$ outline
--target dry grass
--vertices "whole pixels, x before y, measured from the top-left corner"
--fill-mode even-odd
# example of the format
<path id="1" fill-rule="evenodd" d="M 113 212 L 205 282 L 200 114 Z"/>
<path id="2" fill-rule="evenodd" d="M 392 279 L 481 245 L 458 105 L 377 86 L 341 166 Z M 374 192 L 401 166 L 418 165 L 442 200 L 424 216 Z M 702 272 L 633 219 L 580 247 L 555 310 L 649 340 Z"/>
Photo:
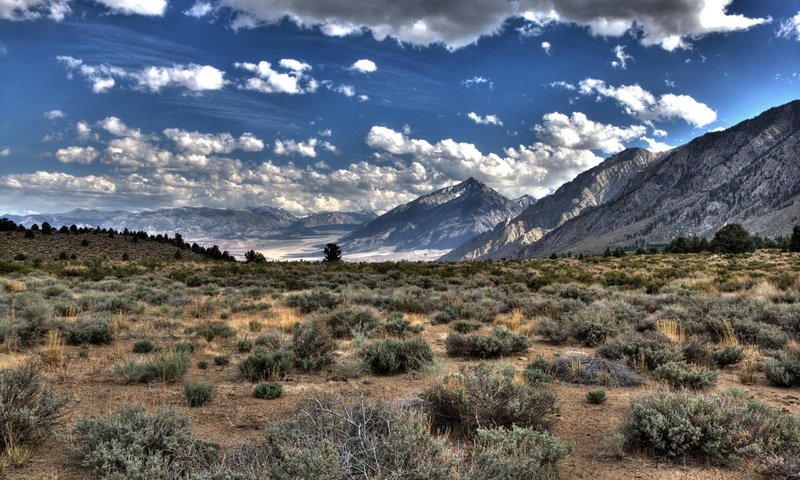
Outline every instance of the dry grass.
<path id="1" fill-rule="evenodd" d="M 8 333 L 0 344 L 0 354 L 12 354 L 20 351 L 19 346 L 19 338 L 17 332 L 13 331 Z"/>
<path id="2" fill-rule="evenodd" d="M 720 327 L 720 343 L 724 346 L 738 346 L 739 344 L 738 338 L 737 338 L 733 324 L 729 320 L 725 320 Z"/>
<path id="3" fill-rule="evenodd" d="M 59 332 L 55 330 L 51 330 L 47 334 L 45 342 L 41 349 L 40 354 L 43 362 L 46 366 L 55 367 L 63 365 L 66 358 L 66 351 L 64 343 Z"/>
<path id="4" fill-rule="evenodd" d="M 25 283 L 21 281 L 15 280 L 5 280 L 4 284 L 4 288 L 8 291 L 12 293 L 17 293 L 26 291 L 27 287 Z"/>
<path id="5" fill-rule="evenodd" d="M 686 334 L 684 325 L 674 320 L 665 320 L 664 319 L 656 321 L 656 327 L 658 331 L 664 335 L 671 341 L 675 343 L 683 343 L 686 337 Z"/>
<path id="6" fill-rule="evenodd" d="M 129 330 L 131 325 L 130 324 L 130 319 L 128 314 L 124 312 L 120 311 L 114 315 L 111 321 L 111 326 L 114 333 L 116 335 L 123 331 Z"/>
<path id="7" fill-rule="evenodd" d="M 26 363 L 28 359 L 27 355 L 19 354 L 4 354 L 0 353 L 0 370 L 8 369 L 12 368 L 16 368 Z"/>
<path id="8" fill-rule="evenodd" d="M 531 339 L 534 335 L 534 324 L 526 319 L 521 309 L 512 309 L 510 313 L 498 315 L 494 320 L 495 324 L 503 327 L 512 332 L 524 335 Z"/>
<path id="9" fill-rule="evenodd" d="M 742 384 L 754 384 L 756 373 L 758 370 L 761 354 L 757 347 L 750 346 L 745 350 L 744 357 L 740 364 L 739 377 Z"/>

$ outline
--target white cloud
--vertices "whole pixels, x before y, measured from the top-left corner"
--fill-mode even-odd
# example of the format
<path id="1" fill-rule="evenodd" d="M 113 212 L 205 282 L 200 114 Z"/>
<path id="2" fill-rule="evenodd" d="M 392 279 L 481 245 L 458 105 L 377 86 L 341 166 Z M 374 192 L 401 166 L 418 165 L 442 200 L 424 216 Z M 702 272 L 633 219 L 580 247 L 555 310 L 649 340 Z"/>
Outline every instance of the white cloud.
<path id="1" fill-rule="evenodd" d="M 653 129 L 652 133 L 654 136 L 663 137 L 667 136 L 668 134 L 665 130 L 661 129 Z"/>
<path id="2" fill-rule="evenodd" d="M 0 20 L 22 21 L 39 19 L 44 17 L 49 18 L 55 21 L 62 21 L 71 11 L 69 4 L 69 0 L 0 0 Z"/>
<path id="3" fill-rule="evenodd" d="M 213 4 L 209 2 L 201 0 L 198 0 L 193 6 L 184 12 L 185 15 L 196 18 L 201 18 L 213 12 L 215 8 Z"/>
<path id="4" fill-rule="evenodd" d="M 319 84 L 314 78 L 305 73 L 311 69 L 310 65 L 293 59 L 283 59 L 278 63 L 283 72 L 273 69 L 271 62 L 261 61 L 257 64 L 244 62 L 235 63 L 235 67 L 256 74 L 249 78 L 238 88 L 268 93 L 305 94 L 315 92 Z"/>
<path id="5" fill-rule="evenodd" d="M 554 81 L 547 85 L 554 88 L 560 88 L 565 90 L 572 91 L 576 90 L 577 88 L 576 86 L 568 82 L 564 81 Z"/>
<path id="6" fill-rule="evenodd" d="M 117 117 L 112 116 L 104 119 L 98 122 L 99 126 L 111 134 L 118 137 L 123 137 L 142 138 L 141 130 L 128 127 L 122 120 Z"/>
<path id="7" fill-rule="evenodd" d="M 114 13 L 127 15 L 132 14 L 148 16 L 163 16 L 167 6 L 167 0 L 93 0 L 107 7 Z"/>
<path id="8" fill-rule="evenodd" d="M 632 56 L 626 53 L 625 46 L 621 45 L 616 45 L 613 50 L 617 60 L 611 62 L 612 67 L 621 69 L 626 71 L 627 67 L 627 62 L 630 60 L 634 60 Z"/>
<path id="9" fill-rule="evenodd" d="M 503 126 L 503 122 L 495 115 L 491 114 L 484 116 L 479 115 L 474 112 L 468 112 L 467 117 L 475 123 L 481 125 L 486 125 Z"/>
<path id="10" fill-rule="evenodd" d="M 163 131 L 164 136 L 175 143 L 178 149 L 183 153 L 200 155 L 223 154 L 230 153 L 237 149 L 248 151 L 259 151 L 263 150 L 265 146 L 263 141 L 257 138 L 251 133 L 245 133 L 238 140 L 229 133 L 211 134 L 189 131 L 174 128 L 170 128 Z"/>
<path id="11" fill-rule="evenodd" d="M 475 76 L 468 79 L 463 80 L 461 84 L 468 88 L 484 86 L 490 89 L 494 89 L 494 83 L 489 79 L 482 76 Z"/>
<path id="12" fill-rule="evenodd" d="M 78 121 L 75 126 L 76 131 L 80 140 L 85 141 L 91 138 L 93 133 L 91 127 L 88 123 L 83 121 Z"/>
<path id="13" fill-rule="evenodd" d="M 116 79 L 131 83 L 133 88 L 157 93 L 166 87 L 179 87 L 195 93 L 222 89 L 227 82 L 224 78 L 224 72 L 212 66 L 191 64 L 185 65 L 174 65 L 170 67 L 148 66 L 140 70 L 129 71 L 122 68 L 106 64 L 89 65 L 81 59 L 68 56 L 58 56 L 57 60 L 66 66 L 69 78 L 77 74 L 92 83 L 92 90 L 96 93 L 105 93 L 118 85 Z"/>
<path id="14" fill-rule="evenodd" d="M 46 119 L 50 120 L 54 120 L 62 118 L 65 116 L 64 112 L 60 110 L 51 110 L 43 113 L 43 117 Z"/>
<path id="15" fill-rule="evenodd" d="M 599 150 L 605 153 L 617 153 L 625 148 L 624 143 L 642 137 L 646 132 L 646 127 L 634 125 L 624 128 L 592 121 L 584 114 L 580 112 L 575 112 L 570 116 L 556 112 L 544 115 L 542 124 L 536 125 L 534 128 L 540 141 L 553 146 L 581 150 Z"/>
<path id="16" fill-rule="evenodd" d="M 552 45 L 551 43 L 547 41 L 543 41 L 541 44 L 541 47 L 545 52 L 549 57 L 551 54 L 552 49 Z"/>
<path id="17" fill-rule="evenodd" d="M 370 33 L 379 41 L 389 38 L 416 46 L 439 44 L 453 50 L 476 43 L 481 37 L 494 35 L 502 31 L 509 19 L 520 18 L 527 22 L 518 30 L 525 35 L 538 35 L 546 25 L 553 23 L 574 24 L 588 28 L 593 35 L 619 37 L 631 32 L 638 36 L 644 45 L 660 45 L 665 49 L 688 48 L 692 40 L 714 33 L 740 31 L 768 22 L 763 18 L 750 18 L 740 14 L 729 14 L 727 10 L 733 0 L 620 0 L 616 1 L 550 0 L 489 1 L 483 0 L 410 0 L 402 2 L 391 0 L 376 0 L 366 4 L 362 2 L 302 0 L 222 0 L 221 5 L 234 11 L 233 25 L 237 28 L 253 28 L 260 25 L 275 24 L 287 19 L 304 28 L 318 27 L 323 34 L 337 37 Z"/>
<path id="18" fill-rule="evenodd" d="M 377 69 L 376 63 L 371 60 L 367 59 L 360 59 L 355 62 L 351 67 L 352 70 L 357 71 L 363 73 L 370 73 L 375 72 Z"/>
<path id="19" fill-rule="evenodd" d="M 4 149 L 0 149 L 0 157 L 7 157 L 11 155 L 11 149 L 9 148 L 2 148 Z"/>
<path id="20" fill-rule="evenodd" d="M 361 102 L 365 102 L 369 100 L 369 96 L 362 94 L 361 94 L 357 96 L 357 99 Z"/>
<path id="21" fill-rule="evenodd" d="M 12 190 L 31 191 L 39 192 L 41 194 L 55 193 L 57 198 L 66 191 L 85 195 L 114 193 L 116 186 L 113 182 L 104 177 L 90 175 L 82 177 L 78 177 L 64 173 L 38 171 L 33 173 L 13 174 L 0 177 L 0 185 Z"/>
<path id="22" fill-rule="evenodd" d="M 647 149 L 654 152 L 661 152 L 665 151 L 670 150 L 675 147 L 645 136 L 640 139 L 647 144 Z"/>
<path id="23" fill-rule="evenodd" d="M 316 138 L 310 138 L 305 141 L 297 141 L 289 139 L 284 140 L 280 139 L 276 140 L 274 146 L 273 150 L 276 155 L 291 156 L 300 156 L 314 158 L 318 156 L 317 148 L 319 147 L 334 153 L 338 152 L 337 147 L 326 141 L 320 141 Z"/>
<path id="24" fill-rule="evenodd" d="M 622 105 L 625 112 L 645 122 L 649 122 L 679 118 L 694 126 L 701 127 L 716 121 L 717 116 L 716 112 L 704 104 L 687 95 L 681 95 L 667 94 L 657 97 L 637 84 L 615 87 L 607 85 L 604 81 L 588 78 L 580 82 L 580 92 L 585 95 L 612 98 Z"/>
<path id="25" fill-rule="evenodd" d="M 319 132 L 319 134 L 320 136 L 325 137 L 331 137 L 333 132 L 332 131 L 331 129 L 325 129 Z"/>
<path id="26" fill-rule="evenodd" d="M 800 41 L 800 11 L 796 15 L 781 22 L 776 33 L 778 37 L 781 37 L 789 39 L 794 39 Z"/>
<path id="27" fill-rule="evenodd" d="M 56 158 L 63 163 L 72 163 L 89 164 L 95 161 L 99 157 L 100 152 L 91 146 L 87 147 L 71 146 L 71 147 L 59 149 L 56 153 Z"/>

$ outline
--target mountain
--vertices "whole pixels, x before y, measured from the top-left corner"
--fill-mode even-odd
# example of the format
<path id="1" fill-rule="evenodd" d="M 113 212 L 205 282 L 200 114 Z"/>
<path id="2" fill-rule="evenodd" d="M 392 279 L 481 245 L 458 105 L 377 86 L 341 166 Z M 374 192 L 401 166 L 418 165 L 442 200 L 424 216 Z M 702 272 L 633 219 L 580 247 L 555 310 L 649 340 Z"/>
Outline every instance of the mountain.
<path id="1" fill-rule="evenodd" d="M 548 232 L 580 214 L 589 208 L 604 204 L 619 195 L 625 185 L 638 173 L 657 159 L 658 155 L 638 147 L 624 151 L 607 159 L 599 165 L 578 175 L 575 179 L 561 186 L 556 192 L 537 201 L 527 208 L 517 217 L 499 224 L 491 230 L 470 239 L 439 260 L 445 261 L 507 258 L 518 256 L 522 248 L 539 240 Z"/>
<path id="2" fill-rule="evenodd" d="M 536 198 L 526 194 L 520 197 L 518 197 L 515 201 L 524 209 L 529 207 L 534 204 L 537 200 Z"/>
<path id="3" fill-rule="evenodd" d="M 340 233 L 353 230 L 364 222 L 374 219 L 377 215 L 371 211 L 348 212 L 319 212 L 300 218 L 282 209 L 266 206 L 238 209 L 230 209 L 195 207 L 172 208 L 138 212 L 77 209 L 66 213 L 25 215 L 5 215 L 11 220 L 26 225 L 47 222 L 54 226 L 73 225 L 132 230 L 153 233 L 181 233 L 185 239 L 196 238 L 224 239 L 263 238 L 318 234 L 332 229 Z"/>
<path id="4" fill-rule="evenodd" d="M 679 235 L 695 235 L 709 237 L 724 224 L 735 222 L 740 223 L 753 233 L 769 236 L 788 234 L 800 216 L 800 101 L 774 108 L 724 131 L 708 133 L 682 146 L 667 152 L 629 182 L 614 200 L 583 213 L 548 233 L 539 241 L 525 248 L 519 256 L 526 258 L 544 256 L 556 252 L 597 252 L 611 245 L 625 246 L 646 243 L 664 243 Z"/>
<path id="5" fill-rule="evenodd" d="M 422 196 L 411 202 L 397 207 L 355 230 L 341 239 L 340 243 L 345 254 L 391 248 L 395 251 L 442 250 L 454 248 L 467 239 L 493 228 L 497 223 L 517 215 L 522 209 L 519 203 L 504 196 L 472 177 L 462 183 Z"/>

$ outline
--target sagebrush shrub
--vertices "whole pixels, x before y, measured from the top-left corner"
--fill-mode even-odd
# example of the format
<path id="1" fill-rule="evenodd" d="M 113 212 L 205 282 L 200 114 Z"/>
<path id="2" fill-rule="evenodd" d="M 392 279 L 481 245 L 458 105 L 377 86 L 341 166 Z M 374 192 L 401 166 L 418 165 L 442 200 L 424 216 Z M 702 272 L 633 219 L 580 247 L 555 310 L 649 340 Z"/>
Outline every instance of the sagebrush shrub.
<path id="1" fill-rule="evenodd" d="M 68 334 L 68 340 L 70 344 L 75 345 L 92 344 L 99 345 L 112 343 L 114 338 L 113 330 L 109 322 L 104 318 L 95 318 L 78 322 L 69 329 Z"/>
<path id="2" fill-rule="evenodd" d="M 296 366 L 307 371 L 316 370 L 329 365 L 334 362 L 333 352 L 336 350 L 337 344 L 333 337 L 331 332 L 325 323 L 318 320 L 299 324 L 294 328 L 292 340 L 292 349 L 294 353 L 295 361 Z"/>
<path id="3" fill-rule="evenodd" d="M 383 326 L 383 330 L 386 334 L 400 338 L 404 338 L 421 333 L 425 328 L 421 325 L 412 325 L 410 321 L 408 320 L 400 313 L 395 312 L 389 315 L 386 322 Z"/>
<path id="4" fill-rule="evenodd" d="M 606 393 L 604 389 L 598 389 L 596 390 L 591 390 L 586 393 L 586 397 L 588 402 L 592 404 L 600 404 L 604 403 L 607 399 Z"/>
<path id="5" fill-rule="evenodd" d="M 475 441 L 475 456 L 472 468 L 467 476 L 469 480 L 502 479 L 554 480 L 559 478 L 561 461 L 570 451 L 569 447 L 552 434 L 515 426 L 510 429 L 477 429 Z"/>
<path id="6" fill-rule="evenodd" d="M 525 351 L 530 347 L 530 340 L 526 337 L 501 328 L 497 327 L 487 334 L 463 334 L 455 332 L 449 334 L 445 342 L 448 355 L 452 356 L 471 357 L 486 359 L 506 356 Z"/>
<path id="7" fill-rule="evenodd" d="M 710 370 L 700 366 L 690 365 L 685 362 L 670 362 L 657 367 L 652 372 L 652 377 L 657 380 L 662 380 L 666 382 L 673 388 L 684 388 L 692 390 L 703 390 L 715 386 L 719 375 L 719 371 Z"/>
<path id="8" fill-rule="evenodd" d="M 662 392 L 635 399 L 622 431 L 630 448 L 639 448 L 658 456 L 681 458 L 693 456 L 708 460 L 717 464 L 729 465 L 738 463 L 744 459 L 779 453 L 797 446 L 800 441 L 800 420 L 762 403 L 748 400 L 737 395 L 725 394 L 713 396 Z"/>
<path id="9" fill-rule="evenodd" d="M 218 461 L 220 449 L 217 445 L 195 437 L 191 432 L 188 418 L 170 410 L 161 410 L 151 415 L 146 414 L 142 407 L 127 406 L 105 419 L 94 417 L 80 419 L 72 431 L 69 458 L 81 466 L 88 469 L 101 478 L 110 480 L 121 479 L 189 478 L 192 470 L 203 471 L 210 465 Z"/>
<path id="10" fill-rule="evenodd" d="M 277 480 L 316 479 L 400 478 L 410 480 L 450 480 L 450 463 L 442 444 L 431 435 L 425 416 L 412 410 L 396 409 L 383 402 L 371 403 L 362 398 L 349 401 L 338 399 L 320 399 L 310 400 L 301 405 L 292 419 L 276 422 L 268 427 L 265 445 L 268 457 L 266 478 Z"/>
<path id="11" fill-rule="evenodd" d="M 681 353 L 677 346 L 670 342 L 664 335 L 657 332 L 648 331 L 646 332 L 625 332 L 601 345 L 597 351 L 602 356 L 614 360 L 622 360 L 634 367 L 643 367 L 649 370 L 664 364 L 681 360 Z"/>
<path id="12" fill-rule="evenodd" d="M 355 334 L 368 335 L 377 329 L 380 325 L 380 318 L 372 311 L 367 309 L 347 307 L 339 307 L 334 310 L 323 315 L 322 318 L 336 338 L 351 338 Z"/>
<path id="13" fill-rule="evenodd" d="M 154 350 L 154 346 L 151 341 L 146 339 L 138 340 L 134 343 L 132 350 L 133 353 L 139 353 L 144 354 L 152 352 Z"/>
<path id="14" fill-rule="evenodd" d="M 62 416 L 62 409 L 68 401 L 67 397 L 58 395 L 46 388 L 39 372 L 39 367 L 33 363 L 28 363 L 20 367 L 9 369 L 0 370 L 0 425 L 3 431 L 0 435 L 0 454 L 5 452 L 7 448 L 40 443 L 50 435 Z"/>
<path id="15" fill-rule="evenodd" d="M 190 366 L 190 358 L 187 354 L 180 352 L 171 352 L 173 353 L 161 354 L 147 360 L 135 360 L 120 363 L 114 366 L 114 373 L 118 380 L 124 383 L 149 383 L 158 382 L 173 383 L 183 378 Z"/>
<path id="16" fill-rule="evenodd" d="M 800 349 L 793 349 L 781 352 L 778 358 L 767 362 L 764 367 L 764 371 L 767 378 L 772 384 L 782 387 L 789 387 L 800 386 Z"/>
<path id="17" fill-rule="evenodd" d="M 240 374 L 243 378 L 252 382 L 267 380 L 276 380 L 285 378 L 292 370 L 294 363 L 294 355 L 292 351 L 282 349 L 271 351 L 258 347 L 248 356 L 239 362 L 238 366 Z"/>
<path id="18" fill-rule="evenodd" d="M 712 357 L 718 366 L 722 367 L 740 362 L 744 357 L 744 350 L 741 346 L 729 345 L 731 346 L 726 346 L 713 350 Z"/>
<path id="19" fill-rule="evenodd" d="M 281 382 L 265 382 L 257 384 L 254 388 L 253 393 L 254 398 L 265 399 L 274 399 L 279 398 L 282 394 L 283 389 Z"/>
<path id="20" fill-rule="evenodd" d="M 204 405 L 212 399 L 214 395 L 214 388 L 212 384 L 203 382 L 196 382 L 186 380 L 188 381 L 184 381 L 184 397 L 189 407 L 196 407 Z"/>
<path id="21" fill-rule="evenodd" d="M 420 370 L 434 362 L 434 355 L 429 345 L 421 339 L 413 338 L 404 340 L 398 339 L 386 339 L 376 340 L 365 345 L 360 353 L 365 364 L 376 374 L 389 374 L 402 373 Z"/>
<path id="22" fill-rule="evenodd" d="M 482 363 L 471 368 L 461 367 L 459 374 L 446 376 L 443 380 L 432 385 L 419 395 L 425 402 L 434 428 L 444 430 L 455 429 L 470 437 L 479 428 L 490 428 L 503 427 L 510 428 L 514 425 L 542 430 L 547 428 L 553 423 L 553 416 L 557 413 L 556 396 L 546 385 L 536 385 L 520 384 L 514 381 L 514 372 L 510 370 L 497 371 L 488 364 Z"/>
<path id="23" fill-rule="evenodd" d="M 341 297 L 337 294 L 335 294 L 329 290 L 321 289 L 317 289 L 309 292 L 287 295 L 286 300 L 286 304 L 291 307 L 299 309 L 303 313 L 307 314 L 319 310 L 332 310 L 341 303 Z"/>

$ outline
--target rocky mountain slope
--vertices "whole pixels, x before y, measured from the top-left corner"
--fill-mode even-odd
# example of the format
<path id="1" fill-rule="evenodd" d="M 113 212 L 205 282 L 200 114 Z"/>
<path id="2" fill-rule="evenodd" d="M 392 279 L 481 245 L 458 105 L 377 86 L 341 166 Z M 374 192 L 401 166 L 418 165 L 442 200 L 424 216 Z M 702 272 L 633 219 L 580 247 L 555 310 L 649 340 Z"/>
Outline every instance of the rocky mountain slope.
<path id="1" fill-rule="evenodd" d="M 467 239 L 491 229 L 498 223 L 515 216 L 522 210 L 522 206 L 516 201 L 502 195 L 471 177 L 462 183 L 442 189 L 421 197 L 409 203 L 399 206 L 343 237 L 340 242 L 345 253 L 362 252 L 390 248 L 396 251 L 429 250 L 442 250 L 454 248 Z"/>
<path id="2" fill-rule="evenodd" d="M 519 257 L 529 258 L 570 251 L 597 252 L 610 245 L 633 245 L 645 243 L 662 243 L 680 235 L 711 236 L 719 227 L 732 222 L 741 223 L 752 232 L 764 235 L 786 235 L 800 218 L 800 100 L 767 111 L 753 119 L 745 121 L 725 131 L 708 133 L 681 147 L 669 151 L 631 180 L 614 200 L 585 212 L 563 224 L 520 252 Z"/>
<path id="3" fill-rule="evenodd" d="M 635 175 L 656 160 L 658 155 L 640 148 L 632 148 L 624 151 L 607 159 L 599 165 L 579 175 L 573 180 L 565 184 L 552 194 L 537 201 L 527 208 L 517 217 L 497 225 L 493 229 L 470 239 L 440 259 L 443 261 L 486 259 L 495 259 L 519 256 L 519 252 L 525 247 L 539 240 L 548 232 L 580 214 L 588 208 L 601 205 L 615 198 Z"/>

